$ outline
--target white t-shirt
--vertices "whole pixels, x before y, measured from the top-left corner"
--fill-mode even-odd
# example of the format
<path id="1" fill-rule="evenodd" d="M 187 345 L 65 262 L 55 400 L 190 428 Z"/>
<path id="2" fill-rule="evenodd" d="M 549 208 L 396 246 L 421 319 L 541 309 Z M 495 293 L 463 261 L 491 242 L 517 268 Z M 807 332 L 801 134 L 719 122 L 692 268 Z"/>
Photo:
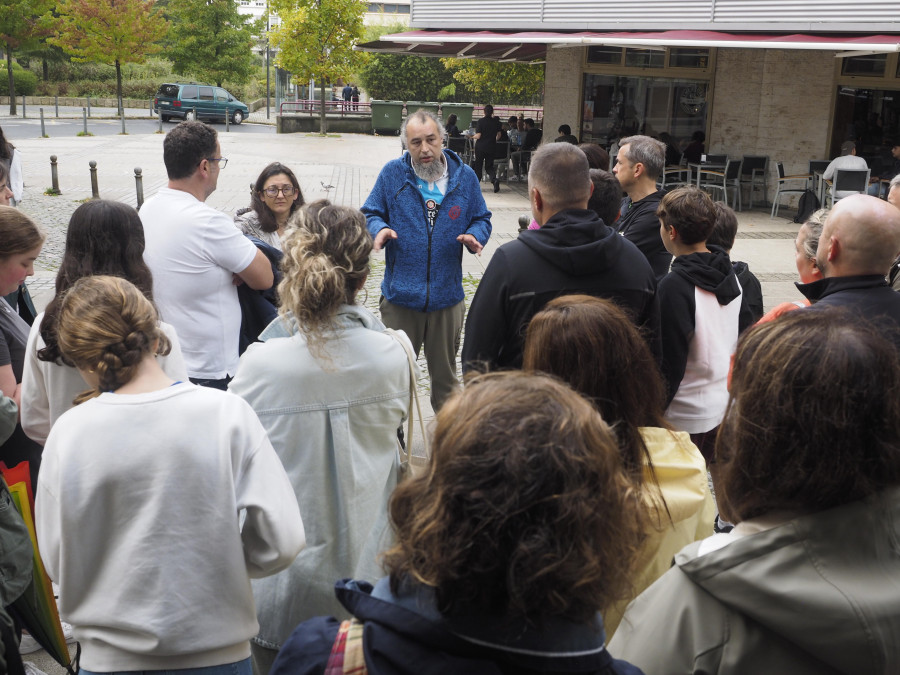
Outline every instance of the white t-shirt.
<path id="1" fill-rule="evenodd" d="M 143 205 L 140 212 L 146 239 L 144 258 L 154 276 L 153 295 L 162 319 L 176 328 L 188 374 L 197 379 L 221 379 L 236 372 L 239 359 L 238 349 L 241 314 L 233 274 L 243 272 L 253 261 L 257 248 L 235 227 L 231 218 L 199 201 L 190 193 L 164 187 Z"/>
<path id="2" fill-rule="evenodd" d="M 259 631 L 249 579 L 274 574 L 290 565 L 306 541 L 293 486 L 251 406 L 235 395 L 183 382 L 154 392 L 126 395 L 105 393 L 64 413 L 52 428 L 45 447 L 36 497 L 36 526 L 42 559 L 49 576 L 60 585 L 59 605 L 63 619 L 71 623 L 83 648 L 81 666 L 94 672 L 147 671 L 209 667 L 248 658 L 251 638 Z"/>

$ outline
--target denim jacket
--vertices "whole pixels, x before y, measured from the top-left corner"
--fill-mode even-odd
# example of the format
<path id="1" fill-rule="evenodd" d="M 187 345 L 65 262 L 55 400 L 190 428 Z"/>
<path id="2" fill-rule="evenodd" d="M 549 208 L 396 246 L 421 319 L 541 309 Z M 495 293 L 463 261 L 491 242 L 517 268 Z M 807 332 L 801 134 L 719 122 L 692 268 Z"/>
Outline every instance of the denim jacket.
<path id="1" fill-rule="evenodd" d="M 406 418 L 409 400 L 409 368 L 406 354 L 397 340 L 382 332 L 385 326 L 364 307 L 343 305 L 336 316 L 335 330 L 325 334 L 323 354 L 311 349 L 293 320 L 275 319 L 259 337 L 264 342 L 251 345 L 244 354 L 229 389 L 249 402 L 261 421 L 292 482 L 306 529 L 307 546 L 288 569 L 274 576 L 252 581 L 260 628 L 256 641 L 265 647 L 278 648 L 300 621 L 321 614 L 348 615 L 333 594 L 334 581 L 349 576 L 375 580 L 382 574 L 375 556 L 391 542 L 386 504 L 397 482 L 399 466 L 397 430 Z"/>

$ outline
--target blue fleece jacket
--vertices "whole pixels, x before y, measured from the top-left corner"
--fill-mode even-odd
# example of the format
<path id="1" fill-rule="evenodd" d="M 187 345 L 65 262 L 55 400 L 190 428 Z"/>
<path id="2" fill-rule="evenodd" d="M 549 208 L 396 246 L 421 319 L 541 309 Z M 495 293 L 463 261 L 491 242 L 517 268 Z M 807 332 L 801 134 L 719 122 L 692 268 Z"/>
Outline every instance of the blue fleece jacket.
<path id="1" fill-rule="evenodd" d="M 435 311 L 456 305 L 464 299 L 461 264 L 463 245 L 456 240 L 460 234 L 471 234 L 484 246 L 491 235 L 491 212 L 487 209 L 476 174 L 451 150 L 443 150 L 448 166 L 447 190 L 439 207 L 433 228 L 429 229 L 425 202 L 417 186 L 416 177 L 408 153 L 386 164 L 361 210 L 366 216 L 368 229 L 374 238 L 382 228 L 392 228 L 397 234 L 397 238 L 386 243 L 386 268 L 381 292 L 391 304 L 422 312 Z"/>

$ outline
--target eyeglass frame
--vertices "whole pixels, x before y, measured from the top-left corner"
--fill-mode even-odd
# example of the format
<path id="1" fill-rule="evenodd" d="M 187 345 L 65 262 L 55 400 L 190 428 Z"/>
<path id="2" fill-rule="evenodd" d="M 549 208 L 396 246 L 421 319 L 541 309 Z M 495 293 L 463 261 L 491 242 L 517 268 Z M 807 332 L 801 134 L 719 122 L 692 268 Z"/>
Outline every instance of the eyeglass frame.
<path id="1" fill-rule="evenodd" d="M 207 157 L 206 160 L 210 162 L 221 162 L 220 169 L 224 169 L 227 166 L 228 158 L 222 157 Z M 202 159 L 201 162 L 202 164 Z"/>
<path id="2" fill-rule="evenodd" d="M 299 189 L 292 185 L 284 185 L 281 187 L 274 185 L 270 185 L 270 186 L 259 191 L 260 193 L 272 198 L 277 198 L 280 192 L 286 199 L 292 196 L 296 193 L 299 193 Z M 275 194 L 269 194 L 268 190 L 275 190 Z M 289 195 L 286 190 L 291 190 Z"/>

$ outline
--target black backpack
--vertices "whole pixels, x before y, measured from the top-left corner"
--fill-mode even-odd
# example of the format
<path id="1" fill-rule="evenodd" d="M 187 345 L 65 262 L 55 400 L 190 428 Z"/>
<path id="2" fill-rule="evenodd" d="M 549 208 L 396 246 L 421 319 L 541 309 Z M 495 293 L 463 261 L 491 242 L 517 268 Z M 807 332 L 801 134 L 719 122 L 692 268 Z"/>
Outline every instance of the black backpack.
<path id="1" fill-rule="evenodd" d="M 803 192 L 800 198 L 798 205 L 798 211 L 792 222 L 804 224 L 814 212 L 819 209 L 820 205 L 819 199 L 813 190 L 808 189 Z"/>

